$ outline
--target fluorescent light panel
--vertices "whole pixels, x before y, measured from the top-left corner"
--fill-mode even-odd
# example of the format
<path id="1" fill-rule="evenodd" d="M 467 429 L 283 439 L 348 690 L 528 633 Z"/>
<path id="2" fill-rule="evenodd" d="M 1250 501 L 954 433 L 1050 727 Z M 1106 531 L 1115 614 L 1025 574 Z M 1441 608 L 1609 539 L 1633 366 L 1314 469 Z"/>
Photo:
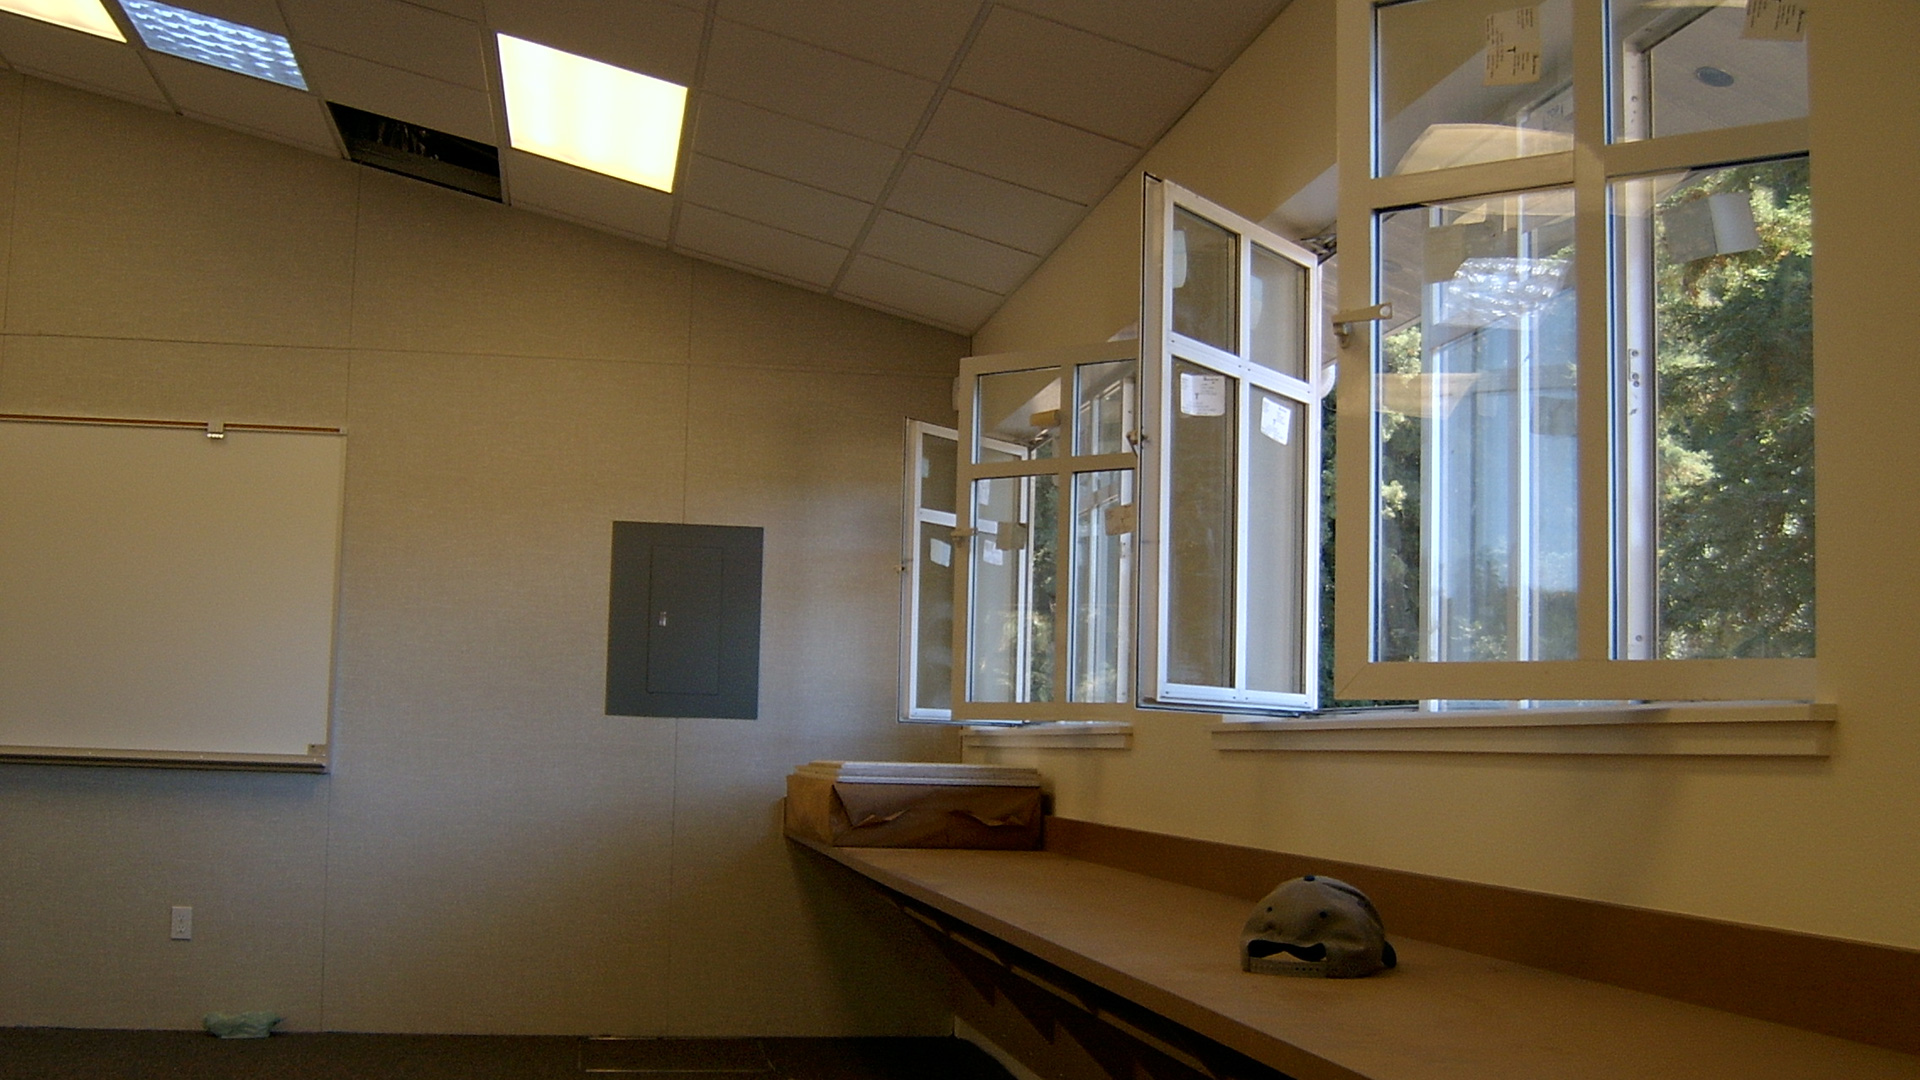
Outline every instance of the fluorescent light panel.
<path id="1" fill-rule="evenodd" d="M 0 11 L 5 11 L 119 42 L 126 42 L 125 37 L 106 10 L 101 0 L 0 0 Z"/>
<path id="2" fill-rule="evenodd" d="M 511 147 L 665 192 L 672 189 L 687 92 L 683 86 L 501 33 L 497 35 Z"/>
<path id="3" fill-rule="evenodd" d="M 286 37 L 152 0 L 121 0 L 124 7 L 146 45 L 155 51 L 302 90 L 308 88 Z"/>

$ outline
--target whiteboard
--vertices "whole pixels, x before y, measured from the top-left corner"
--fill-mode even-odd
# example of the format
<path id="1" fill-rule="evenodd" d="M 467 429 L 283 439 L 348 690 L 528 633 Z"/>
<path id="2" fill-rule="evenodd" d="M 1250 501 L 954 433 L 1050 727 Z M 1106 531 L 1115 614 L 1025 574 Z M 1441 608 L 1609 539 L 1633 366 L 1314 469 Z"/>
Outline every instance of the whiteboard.
<path id="1" fill-rule="evenodd" d="M 223 438 L 210 438 L 206 428 L 0 421 L 0 759 L 323 769 L 327 763 L 345 444 L 340 434 L 227 429 Z"/>

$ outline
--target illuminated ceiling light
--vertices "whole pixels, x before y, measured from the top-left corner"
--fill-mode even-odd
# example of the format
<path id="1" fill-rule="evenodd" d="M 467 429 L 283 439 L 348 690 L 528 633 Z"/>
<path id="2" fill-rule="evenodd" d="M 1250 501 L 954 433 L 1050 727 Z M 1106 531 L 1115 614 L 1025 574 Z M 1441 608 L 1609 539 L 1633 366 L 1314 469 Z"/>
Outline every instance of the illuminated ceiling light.
<path id="1" fill-rule="evenodd" d="M 126 42 L 125 37 L 106 10 L 101 0 L 0 0 L 0 11 L 5 11 L 119 42 Z"/>
<path id="2" fill-rule="evenodd" d="M 672 191 L 687 90 L 682 86 L 501 33 L 497 35 L 511 147 L 662 191 Z"/>
<path id="3" fill-rule="evenodd" d="M 146 45 L 155 51 L 306 91 L 307 86 L 286 37 L 151 0 L 121 0 L 124 7 Z"/>

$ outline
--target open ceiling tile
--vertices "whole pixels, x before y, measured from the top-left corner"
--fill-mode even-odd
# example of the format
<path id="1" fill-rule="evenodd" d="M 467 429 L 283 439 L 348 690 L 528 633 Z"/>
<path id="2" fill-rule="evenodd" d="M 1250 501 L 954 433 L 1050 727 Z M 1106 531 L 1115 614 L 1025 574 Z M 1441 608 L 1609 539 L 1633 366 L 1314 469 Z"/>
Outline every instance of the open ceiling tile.
<path id="1" fill-rule="evenodd" d="M 298 52 L 311 85 L 324 99 L 486 143 L 497 142 L 492 107 L 487 93 L 319 47 L 306 47 Z"/>

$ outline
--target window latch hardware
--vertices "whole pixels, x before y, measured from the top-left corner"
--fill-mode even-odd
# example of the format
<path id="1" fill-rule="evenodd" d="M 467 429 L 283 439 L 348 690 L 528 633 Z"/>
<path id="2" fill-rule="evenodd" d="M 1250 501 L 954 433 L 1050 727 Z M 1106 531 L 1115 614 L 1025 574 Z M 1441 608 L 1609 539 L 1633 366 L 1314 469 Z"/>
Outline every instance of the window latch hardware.
<path id="1" fill-rule="evenodd" d="M 1362 308 L 1342 310 L 1332 316 L 1333 330 L 1343 349 L 1350 344 L 1350 337 L 1355 323 L 1380 321 L 1392 318 L 1392 308 L 1390 302 Z"/>

